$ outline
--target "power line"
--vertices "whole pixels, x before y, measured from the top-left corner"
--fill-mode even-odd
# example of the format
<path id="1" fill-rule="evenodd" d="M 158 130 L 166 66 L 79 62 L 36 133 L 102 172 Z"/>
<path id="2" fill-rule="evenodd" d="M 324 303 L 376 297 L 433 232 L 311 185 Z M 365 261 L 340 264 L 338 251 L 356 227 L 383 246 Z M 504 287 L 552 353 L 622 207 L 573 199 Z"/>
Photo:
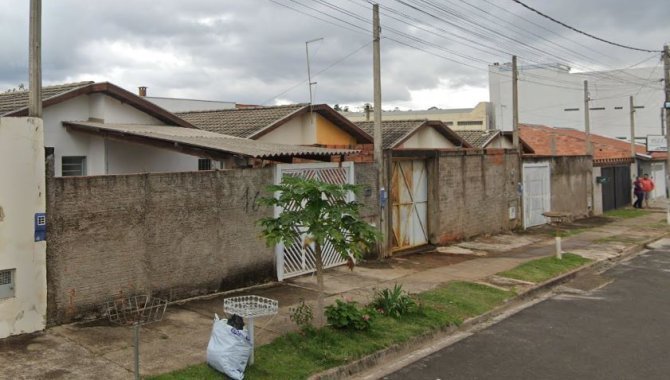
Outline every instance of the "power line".
<path id="1" fill-rule="evenodd" d="M 652 50 L 633 47 L 606 40 L 588 33 L 575 28 L 560 21 L 537 10 L 533 8 L 519 0 L 511 0 L 535 13 L 556 23 L 576 32 L 608 44 L 632 50 L 654 53 L 659 52 L 663 52 L 660 50 Z"/>
<path id="2" fill-rule="evenodd" d="M 432 52 L 414 44 L 418 44 L 449 53 L 466 60 L 488 64 L 489 62 L 476 57 L 469 56 L 446 48 L 442 46 L 388 26 L 384 29 L 412 42 L 405 42 L 387 36 L 383 38 L 461 65 L 488 72 L 488 70 L 456 59 Z M 400 3 L 440 21 L 451 25 L 461 30 L 475 35 L 485 41 L 503 38 L 508 39 L 544 54 L 549 54 L 560 60 L 567 61 L 548 52 L 504 35 L 492 29 L 475 24 L 472 26 L 485 29 L 479 32 L 447 20 L 432 13 L 425 11 L 402 0 L 395 0 Z M 536 73 L 525 73 L 527 77 L 538 79 L 534 80 L 522 78 L 520 80 L 544 86 L 562 88 L 581 92 L 581 86 L 574 87 L 572 83 L 561 81 Z M 318 3 L 363 23 L 367 26 L 371 23 L 367 18 L 324 0 L 317 0 Z M 294 3 L 318 13 L 362 30 L 367 30 L 361 26 L 332 15 L 321 10 L 307 5 L 295 0 L 289 0 Z M 436 8 L 435 11 L 448 13 L 463 22 L 474 23 L 451 9 L 445 8 L 430 1 L 422 0 L 430 7 Z M 610 74 L 596 72 L 591 74 L 602 79 L 606 77 L 610 80 L 640 86 L 640 84 L 621 78 L 617 78 Z M 417 19 L 388 7 L 381 7 L 400 16 L 414 21 L 420 24 L 427 25 Z M 327 20 L 310 13 L 286 6 L 286 7 L 311 17 L 331 23 Z M 416 28 L 416 24 L 393 17 L 391 18 Z M 464 36 L 456 35 L 460 38 L 475 43 L 480 43 Z M 449 31 L 431 26 L 447 35 Z M 445 36 L 441 36 L 437 33 L 431 33 L 447 40 L 451 39 Z M 506 41 L 499 41 L 498 45 L 507 45 Z M 480 48 L 470 46 L 475 49 L 490 54 Z M 418 27 L 418 29 L 428 32 L 425 28 Z M 509 55 L 514 54 L 496 49 Z M 554 84 L 547 83 L 541 80 L 550 81 Z M 275 0 L 270 0 L 276 4 Z M 457 42 L 466 45 L 463 42 Z M 282 6 L 286 5 L 277 3 Z"/>
<path id="3" fill-rule="evenodd" d="M 325 72 L 354 55 L 365 48 L 370 45 L 374 41 L 370 41 L 365 44 L 361 46 L 339 59 L 335 61 L 328 66 L 321 70 L 313 74 L 313 78 L 315 78 L 319 75 Z M 261 105 L 265 105 L 272 100 L 277 98 L 281 96 L 302 85 L 308 81 L 304 80 L 295 84 L 277 95 L 273 96 L 261 103 Z"/>

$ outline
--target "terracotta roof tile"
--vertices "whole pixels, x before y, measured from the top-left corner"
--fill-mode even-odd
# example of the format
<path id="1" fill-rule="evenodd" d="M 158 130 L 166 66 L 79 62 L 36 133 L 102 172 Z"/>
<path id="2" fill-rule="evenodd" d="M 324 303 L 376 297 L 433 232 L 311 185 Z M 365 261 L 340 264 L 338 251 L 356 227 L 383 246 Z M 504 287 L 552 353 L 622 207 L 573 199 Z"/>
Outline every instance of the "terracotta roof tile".
<path id="1" fill-rule="evenodd" d="M 585 132 L 573 129 L 561 128 L 552 128 L 544 125 L 520 124 L 520 136 L 526 143 L 532 147 L 536 155 L 550 156 L 552 155 L 565 156 L 586 155 L 586 145 L 585 147 L 586 136 Z M 591 134 L 591 140 L 593 148 L 594 161 L 631 159 L 631 152 L 630 143 L 622 140 L 607 137 L 599 135 Z M 636 144 L 636 152 L 646 154 L 646 148 L 642 145 Z M 555 149 L 551 148 L 555 143 Z"/>

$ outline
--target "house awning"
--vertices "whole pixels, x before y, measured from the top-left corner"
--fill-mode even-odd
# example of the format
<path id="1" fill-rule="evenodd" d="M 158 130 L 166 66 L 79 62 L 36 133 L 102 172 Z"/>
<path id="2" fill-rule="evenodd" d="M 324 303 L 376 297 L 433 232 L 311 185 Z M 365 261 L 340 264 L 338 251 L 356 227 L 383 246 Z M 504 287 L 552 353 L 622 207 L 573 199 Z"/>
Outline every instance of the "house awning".
<path id="1" fill-rule="evenodd" d="M 242 156 L 261 159 L 284 161 L 293 157 L 321 160 L 328 160 L 331 156 L 357 153 L 357 150 L 323 148 L 307 146 L 267 143 L 215 133 L 198 129 L 161 125 L 121 124 L 116 124 L 88 121 L 64 121 L 62 125 L 70 130 L 97 135 L 103 137 L 149 145 L 192 155 L 216 159 L 227 158 L 231 156 Z"/>

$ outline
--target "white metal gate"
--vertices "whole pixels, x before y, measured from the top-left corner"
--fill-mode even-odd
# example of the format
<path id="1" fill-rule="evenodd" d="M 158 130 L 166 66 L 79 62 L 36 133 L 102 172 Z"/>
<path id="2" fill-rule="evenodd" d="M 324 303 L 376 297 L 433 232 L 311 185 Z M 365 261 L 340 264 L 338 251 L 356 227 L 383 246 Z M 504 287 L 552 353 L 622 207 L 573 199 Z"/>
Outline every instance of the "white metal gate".
<path id="1" fill-rule="evenodd" d="M 548 163 L 537 163 L 533 164 L 523 164 L 523 180 L 524 228 L 526 228 L 547 223 L 546 219 L 542 214 L 550 210 L 550 200 L 551 196 L 550 189 L 550 167 Z"/>
<path id="2" fill-rule="evenodd" d="M 404 160 L 394 162 L 391 183 L 391 192 L 393 243 L 393 249 L 398 250 L 428 244 L 427 208 L 428 204 L 428 182 L 425 160 Z"/>
<path id="3" fill-rule="evenodd" d="M 336 163 L 281 164 L 276 166 L 275 179 L 276 184 L 281 183 L 282 177 L 287 175 L 320 180 L 327 183 L 336 184 L 354 184 L 354 162 L 343 162 L 342 164 Z M 313 245 L 304 247 L 303 242 L 304 236 L 296 226 L 296 238 L 292 244 L 288 245 L 278 244 L 275 248 L 277 263 L 277 276 L 279 281 L 288 278 L 316 271 L 314 248 Z M 323 262 L 325 268 L 341 265 L 347 262 L 333 249 L 330 243 L 326 242 L 322 248 Z M 275 207 L 274 213 L 276 218 L 282 212 L 281 208 Z M 354 195 L 350 193 L 348 201 L 354 200 Z"/>
<path id="4" fill-rule="evenodd" d="M 650 174 L 654 182 L 655 187 L 654 190 L 651 194 L 652 198 L 665 198 L 666 193 L 665 169 L 664 164 L 660 163 L 652 163 L 651 166 L 651 172 Z"/>

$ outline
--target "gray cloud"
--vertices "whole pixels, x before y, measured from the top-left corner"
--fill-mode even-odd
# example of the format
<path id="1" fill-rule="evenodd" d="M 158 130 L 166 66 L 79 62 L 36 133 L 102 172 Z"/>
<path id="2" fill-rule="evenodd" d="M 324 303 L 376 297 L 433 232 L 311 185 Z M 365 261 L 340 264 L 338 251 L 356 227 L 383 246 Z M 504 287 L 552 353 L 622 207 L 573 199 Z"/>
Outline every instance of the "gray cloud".
<path id="1" fill-rule="evenodd" d="M 132 90 L 139 85 L 147 85 L 151 95 L 219 99 L 249 103 L 274 102 L 273 97 L 306 80 L 305 41 L 319 37 L 325 41 L 310 45 L 312 73 L 316 73 L 371 41 L 370 34 L 337 27 L 286 8 L 267 0 L 223 1 L 217 0 L 177 1 L 123 0 L 107 1 L 61 0 L 43 3 L 43 74 L 45 84 L 90 79 L 111 81 Z M 387 105 L 410 104 L 414 109 L 422 106 L 411 102 L 411 91 L 442 88 L 457 96 L 459 89 L 487 87 L 487 62 L 510 61 L 509 53 L 516 53 L 524 63 L 551 62 L 561 59 L 579 69 L 620 67 L 632 64 L 652 55 L 615 48 L 576 34 L 549 22 L 508 1 L 496 0 L 472 0 L 437 3 L 474 20 L 471 24 L 435 10 L 430 11 L 434 16 L 464 26 L 466 33 L 437 19 L 407 8 L 396 1 L 384 0 L 381 6 L 396 9 L 425 23 L 425 27 L 410 26 L 395 21 L 385 10 L 382 16 L 383 35 L 467 64 L 458 64 L 386 39 L 382 39 L 383 100 Z M 622 43 L 658 49 L 670 38 L 670 9 L 663 0 L 638 1 L 608 0 L 544 2 L 528 0 L 530 5 L 589 32 Z M 315 102 L 361 104 L 372 100 L 372 51 L 370 44 L 316 78 Z M 0 57 L 0 90 L 27 82 L 28 2 L 23 0 L 0 0 L 0 37 L 3 53 Z M 319 17 L 328 19 L 327 13 L 370 30 L 370 25 L 313 2 L 277 0 L 283 4 L 312 13 L 305 5 L 321 9 Z M 367 2 L 327 0 L 368 20 L 372 15 Z M 303 83 L 278 97 L 284 101 L 303 102 L 308 100 L 307 84 Z M 461 35 L 474 40 L 467 45 L 451 41 L 421 30 L 433 27 L 447 29 L 449 38 L 463 41 Z M 453 52 L 441 50 L 398 35 L 393 30 L 402 31 Z M 491 3 L 540 24 L 554 33 L 528 23 L 495 7 Z M 544 50 L 549 54 L 526 48 L 505 39 L 501 34 Z M 507 21 L 531 31 L 533 35 L 509 25 Z M 479 12 L 466 4 L 482 8 L 492 15 Z M 477 58 L 473 60 L 459 57 L 455 53 Z M 412 2 L 426 8 L 426 4 L 419 0 Z M 495 36 L 481 27 L 495 29 Z M 471 99 L 473 104 L 483 99 Z M 646 63 L 657 64 L 657 59 Z"/>

